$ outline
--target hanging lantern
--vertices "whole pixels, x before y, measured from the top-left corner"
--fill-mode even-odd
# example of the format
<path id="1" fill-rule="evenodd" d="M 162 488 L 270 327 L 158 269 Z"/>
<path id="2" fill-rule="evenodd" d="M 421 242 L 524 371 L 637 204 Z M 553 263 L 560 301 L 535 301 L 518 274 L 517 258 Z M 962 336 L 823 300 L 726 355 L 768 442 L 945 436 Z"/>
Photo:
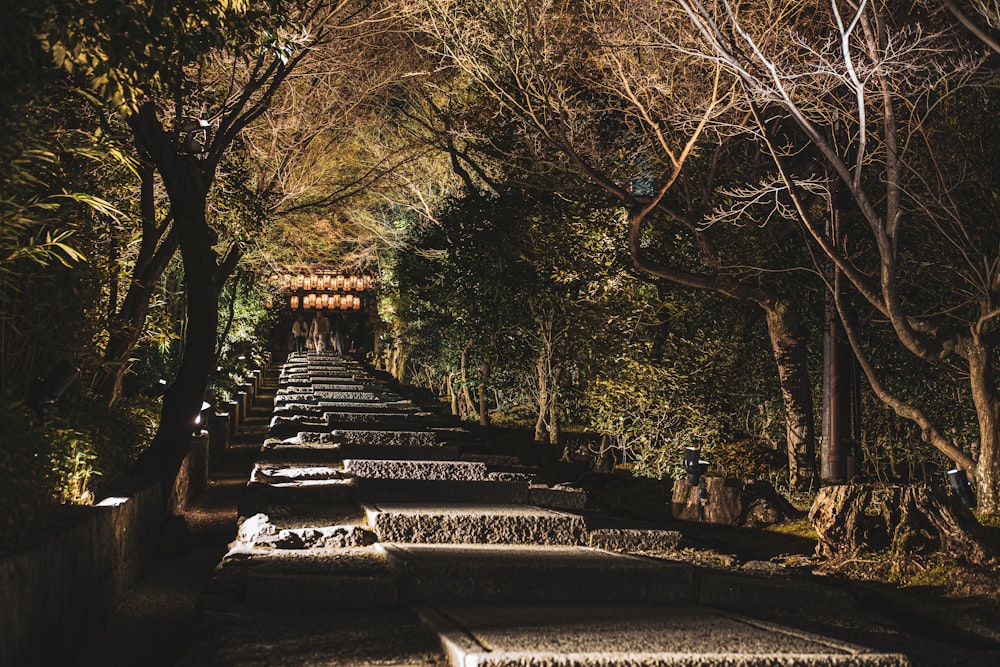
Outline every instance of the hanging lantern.
<path id="1" fill-rule="evenodd" d="M 341 290 L 345 289 L 345 277 L 342 275 L 338 275 L 336 279 L 336 289 Z"/>
<path id="2" fill-rule="evenodd" d="M 329 289 L 331 276 L 328 274 L 324 274 L 322 277 L 322 283 L 323 289 Z"/>
<path id="3" fill-rule="evenodd" d="M 290 305 L 291 309 L 295 310 L 298 309 L 299 305 L 299 297 L 294 295 L 290 297 Z"/>
<path id="4" fill-rule="evenodd" d="M 353 309 L 356 310 L 360 310 L 361 306 L 361 301 L 360 297 L 354 295 L 353 300 Z"/>
<path id="5" fill-rule="evenodd" d="M 281 286 L 288 289 L 291 285 L 292 276 L 289 274 L 284 274 L 281 278 Z"/>
<path id="6" fill-rule="evenodd" d="M 304 284 L 304 277 L 301 273 L 295 276 L 293 283 L 293 287 L 297 289 L 302 289 Z"/>
<path id="7" fill-rule="evenodd" d="M 329 299 L 331 295 L 324 293 L 320 297 L 320 303 L 322 308 L 325 309 L 329 307 Z"/>
<path id="8" fill-rule="evenodd" d="M 340 308 L 341 304 L 342 298 L 340 294 L 334 294 L 331 298 L 331 307 L 335 309 Z"/>

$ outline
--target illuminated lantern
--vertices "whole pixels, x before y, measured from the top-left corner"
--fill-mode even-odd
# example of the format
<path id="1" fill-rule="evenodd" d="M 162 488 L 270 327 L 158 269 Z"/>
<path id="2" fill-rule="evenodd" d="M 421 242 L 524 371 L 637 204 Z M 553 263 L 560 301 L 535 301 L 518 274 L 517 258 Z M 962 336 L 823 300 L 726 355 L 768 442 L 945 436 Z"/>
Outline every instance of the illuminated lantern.
<path id="1" fill-rule="evenodd" d="M 290 306 L 293 310 L 298 309 L 299 305 L 299 297 L 294 295 L 290 297 Z"/>
<path id="2" fill-rule="evenodd" d="M 340 308 L 341 304 L 342 298 L 340 294 L 334 294 L 331 301 L 333 309 Z"/>
<path id="3" fill-rule="evenodd" d="M 329 301 L 330 295 L 325 293 L 321 295 L 320 300 L 321 306 L 325 309 L 329 307 Z"/>
<path id="4" fill-rule="evenodd" d="M 331 276 L 328 274 L 324 274 L 322 278 L 322 281 L 323 289 L 329 289 Z"/>
<path id="5" fill-rule="evenodd" d="M 345 289 L 345 277 L 342 275 L 338 275 L 336 279 L 336 289 L 341 290 Z"/>
<path id="6" fill-rule="evenodd" d="M 291 285 L 292 276 L 289 274 L 284 274 L 282 277 L 282 283 L 281 283 L 284 288 L 289 288 Z"/>
<path id="7" fill-rule="evenodd" d="M 302 289 L 304 284 L 304 277 L 301 273 L 295 276 L 294 283 L 294 287 L 298 289 Z"/>
<path id="8" fill-rule="evenodd" d="M 354 297 L 353 298 L 353 309 L 356 310 L 360 310 L 361 305 L 361 301 L 360 297 L 356 296 Z"/>

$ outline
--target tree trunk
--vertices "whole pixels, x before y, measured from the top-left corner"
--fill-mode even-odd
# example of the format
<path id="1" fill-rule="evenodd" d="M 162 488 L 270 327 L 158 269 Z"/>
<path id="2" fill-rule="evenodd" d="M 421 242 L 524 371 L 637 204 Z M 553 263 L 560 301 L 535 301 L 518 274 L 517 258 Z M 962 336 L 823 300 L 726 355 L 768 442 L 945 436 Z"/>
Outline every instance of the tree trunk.
<path id="1" fill-rule="evenodd" d="M 451 414 L 457 416 L 460 414 L 458 400 L 458 394 L 454 390 L 453 384 L 454 380 L 453 374 L 449 373 L 447 377 L 447 385 Z"/>
<path id="2" fill-rule="evenodd" d="M 169 494 L 179 469 L 188 450 L 196 416 L 200 410 L 209 377 L 215 366 L 215 353 L 218 328 L 218 301 L 223 286 L 234 269 L 239 257 L 239 253 L 232 250 L 220 266 L 214 247 L 217 237 L 206 221 L 207 193 L 207 178 L 195 158 L 177 158 L 170 170 L 161 169 L 172 207 L 183 261 L 186 299 L 186 322 L 182 360 L 176 377 L 164 395 L 159 428 L 149 448 L 141 454 L 137 462 L 137 470 L 142 478 L 159 481 L 165 493 Z"/>
<path id="3" fill-rule="evenodd" d="M 974 340 L 967 353 L 972 397 L 976 408 L 980 432 L 979 456 L 974 470 L 969 471 L 970 477 L 975 480 L 977 495 L 978 510 L 988 514 L 1000 514 L 1000 457 L 998 453 L 1000 441 L 1000 404 L 995 387 L 995 377 L 992 369 L 995 360 L 992 348 L 978 340 Z"/>
<path id="4" fill-rule="evenodd" d="M 549 393 L 548 420 L 548 429 L 549 443 L 554 445 L 560 443 L 560 423 L 558 411 L 559 407 L 559 381 L 561 374 L 561 368 L 557 367 L 552 371 L 551 378 L 552 387 Z"/>
<path id="5" fill-rule="evenodd" d="M 549 393 L 548 384 L 548 373 L 546 361 L 546 355 L 543 350 L 536 362 L 536 366 L 538 382 L 538 414 L 535 427 L 534 441 L 538 443 L 545 444 L 549 444 L 549 430 L 547 422 L 548 416 Z"/>
<path id="6" fill-rule="evenodd" d="M 815 483 L 815 445 L 813 404 L 807 364 L 807 338 L 799 323 L 794 306 L 789 300 L 781 299 L 763 305 L 773 354 L 777 368 L 786 418 L 786 439 L 789 462 L 789 483 L 793 488 L 803 490 L 810 488 Z"/>
<path id="7" fill-rule="evenodd" d="M 98 390 L 110 409 L 121 397 L 124 378 L 130 367 L 129 360 L 134 349 L 142 335 L 152 296 L 158 282 L 178 247 L 178 235 L 172 226 L 168 232 L 169 219 L 157 226 L 154 193 L 153 165 L 144 161 L 141 171 L 140 201 L 141 229 L 140 247 L 130 277 L 129 285 L 121 307 L 117 307 L 117 279 L 112 280 L 114 288 L 109 303 L 109 338 L 102 357 L 102 375 L 98 382 Z"/>
<path id="8" fill-rule="evenodd" d="M 480 368 L 480 384 L 478 393 L 479 413 L 479 422 L 481 426 L 488 426 L 490 423 L 490 416 L 486 399 L 486 389 L 489 379 L 490 367 L 487 361 L 482 361 Z"/>
<path id="9" fill-rule="evenodd" d="M 894 575 L 900 575 L 911 565 L 914 555 L 940 550 L 959 560 L 982 566 L 994 566 L 999 558 L 993 549 L 981 542 L 976 535 L 978 525 L 972 514 L 951 500 L 939 496 L 927 485 L 918 484 L 910 486 L 837 485 L 821 488 L 808 515 L 819 536 L 816 554 L 835 563 L 848 561 L 866 553 L 888 550 Z"/>
<path id="10" fill-rule="evenodd" d="M 467 356 L 472 346 L 472 342 L 470 339 L 463 350 L 460 361 L 461 392 L 463 403 L 468 411 L 468 414 L 479 420 L 479 416 L 469 390 L 467 371 Z"/>

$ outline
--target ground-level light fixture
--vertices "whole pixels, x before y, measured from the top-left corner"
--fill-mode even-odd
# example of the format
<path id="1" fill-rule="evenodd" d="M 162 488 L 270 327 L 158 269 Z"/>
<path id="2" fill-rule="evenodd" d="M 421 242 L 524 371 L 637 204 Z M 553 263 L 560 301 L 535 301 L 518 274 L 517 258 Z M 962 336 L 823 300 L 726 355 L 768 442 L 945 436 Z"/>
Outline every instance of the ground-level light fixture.
<path id="1" fill-rule="evenodd" d="M 683 462 L 683 466 L 687 474 L 687 480 L 690 486 L 697 487 L 696 500 L 699 522 L 704 522 L 704 508 L 706 500 L 706 485 L 703 477 L 710 464 L 708 461 L 701 459 L 700 450 L 694 447 L 686 447 L 684 453 Z"/>
<path id="2" fill-rule="evenodd" d="M 45 410 L 60 398 L 79 375 L 80 370 L 64 359 L 58 362 L 45 379 L 37 378 L 33 383 L 27 403 L 40 419 L 44 417 Z"/>
<path id="3" fill-rule="evenodd" d="M 965 470 L 955 468 L 947 471 L 946 475 L 952 492 L 958 497 L 964 506 L 971 510 L 976 508 L 977 502 L 969 481 Z"/>
<path id="4" fill-rule="evenodd" d="M 178 140 L 178 153 L 187 155 L 204 156 L 209 142 L 209 135 L 212 123 L 202 119 L 189 117 L 183 119 L 179 125 Z"/>

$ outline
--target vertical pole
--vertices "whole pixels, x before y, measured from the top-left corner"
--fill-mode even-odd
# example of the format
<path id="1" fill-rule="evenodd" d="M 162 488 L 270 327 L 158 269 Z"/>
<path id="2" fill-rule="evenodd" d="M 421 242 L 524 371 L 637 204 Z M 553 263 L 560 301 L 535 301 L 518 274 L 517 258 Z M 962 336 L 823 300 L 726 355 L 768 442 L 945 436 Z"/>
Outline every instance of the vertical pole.
<path id="1" fill-rule="evenodd" d="M 823 404 L 821 466 L 820 474 L 823 481 L 836 483 L 845 482 L 856 474 L 856 460 L 853 444 L 859 425 L 855 423 L 859 412 L 856 404 L 857 382 L 854 357 L 846 338 L 835 303 L 835 294 L 840 294 L 840 271 L 834 266 L 829 266 L 827 278 L 832 291 L 826 294 L 823 348 Z M 839 245 L 839 216 L 835 202 L 836 179 L 830 178 L 831 200 L 827 231 L 834 242 Z"/>

